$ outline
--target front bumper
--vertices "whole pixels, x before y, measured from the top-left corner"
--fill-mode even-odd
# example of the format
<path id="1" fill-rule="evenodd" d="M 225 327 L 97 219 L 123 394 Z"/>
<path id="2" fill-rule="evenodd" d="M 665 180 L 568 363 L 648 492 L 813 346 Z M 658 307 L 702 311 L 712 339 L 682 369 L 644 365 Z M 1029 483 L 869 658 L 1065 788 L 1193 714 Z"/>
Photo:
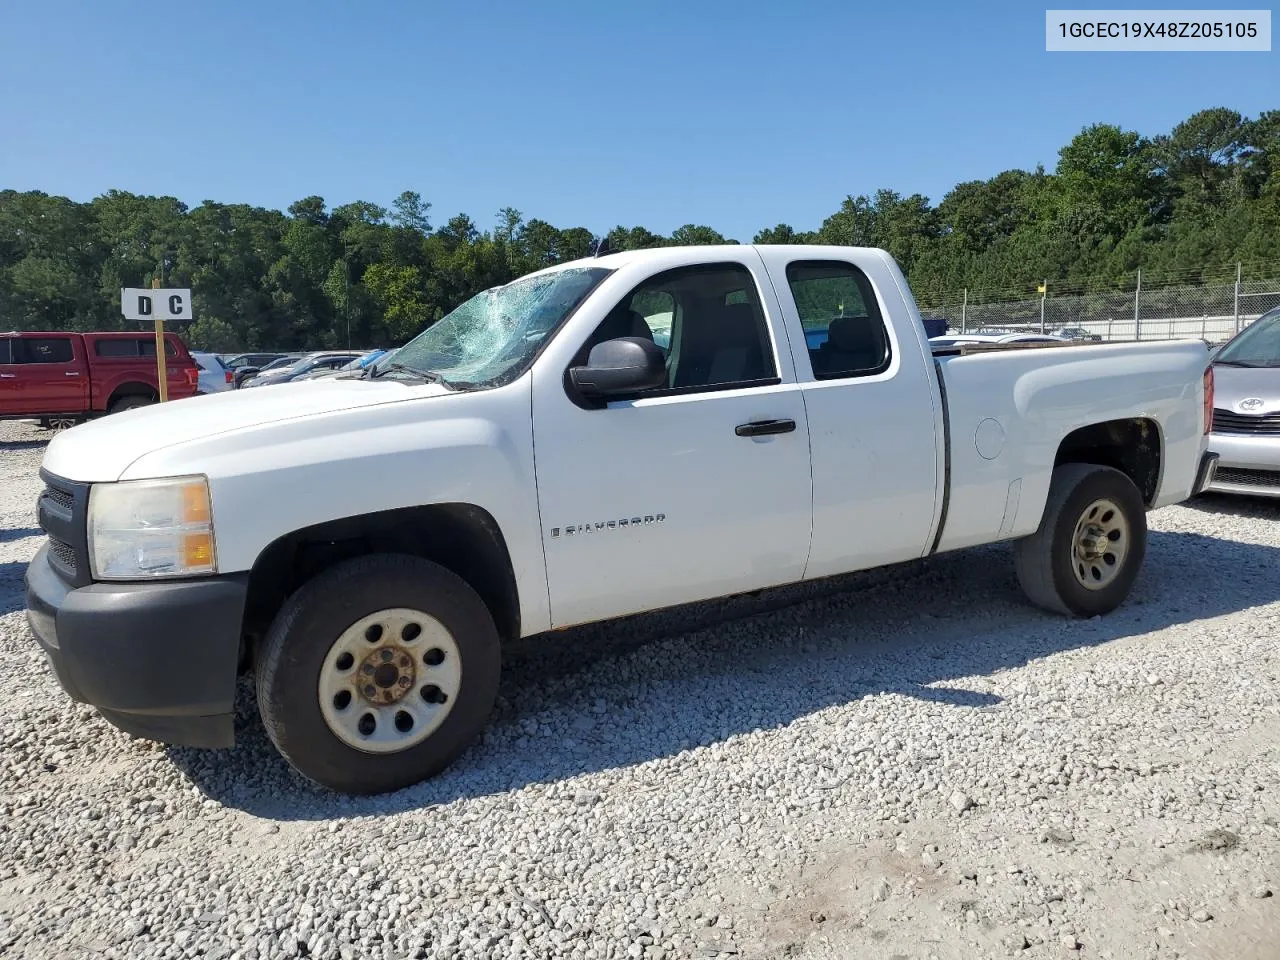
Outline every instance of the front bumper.
<path id="1" fill-rule="evenodd" d="M 67 584 L 50 565 L 48 544 L 42 546 L 29 566 L 25 578 L 27 618 L 34 637 L 47 656 L 59 684 L 72 699 L 95 706 L 110 723 L 135 736 L 175 744 L 202 747 L 224 747 L 233 745 L 234 702 L 247 583 L 247 574 L 162 583 L 95 583 L 76 588 Z"/>
<path id="2" fill-rule="evenodd" d="M 1208 449 L 1218 457 L 1218 464 L 1206 489 L 1211 492 L 1280 498 L 1280 436 L 1255 436 L 1213 433 L 1210 437 Z"/>

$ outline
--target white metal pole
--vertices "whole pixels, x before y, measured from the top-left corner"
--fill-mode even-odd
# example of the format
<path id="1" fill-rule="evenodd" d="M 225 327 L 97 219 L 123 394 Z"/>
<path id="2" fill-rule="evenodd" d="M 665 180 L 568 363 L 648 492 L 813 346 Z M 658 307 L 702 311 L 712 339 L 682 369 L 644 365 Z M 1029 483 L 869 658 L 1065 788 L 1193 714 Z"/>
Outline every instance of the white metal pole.
<path id="1" fill-rule="evenodd" d="M 1239 334 L 1241 328 L 1240 317 L 1240 300 L 1242 273 L 1242 266 L 1240 262 L 1237 263 L 1237 274 L 1234 289 L 1234 307 L 1233 311 L 1234 319 L 1234 331 Z"/>
<path id="2" fill-rule="evenodd" d="M 1135 340 L 1141 340 L 1140 325 L 1140 302 L 1141 280 L 1141 269 L 1137 270 L 1137 285 L 1135 290 L 1134 307 Z"/>

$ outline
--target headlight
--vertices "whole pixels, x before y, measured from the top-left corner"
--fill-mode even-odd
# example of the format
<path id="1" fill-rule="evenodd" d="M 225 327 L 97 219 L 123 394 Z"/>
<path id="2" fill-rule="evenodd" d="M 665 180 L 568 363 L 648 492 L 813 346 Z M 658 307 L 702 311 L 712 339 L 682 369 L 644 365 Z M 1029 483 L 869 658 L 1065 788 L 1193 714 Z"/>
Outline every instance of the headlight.
<path id="1" fill-rule="evenodd" d="M 183 477 L 167 479 L 95 484 L 91 489 L 88 508 L 89 556 L 92 575 L 96 580 L 127 580 L 192 576 L 216 573 L 216 555 L 209 490 L 205 477 Z"/>

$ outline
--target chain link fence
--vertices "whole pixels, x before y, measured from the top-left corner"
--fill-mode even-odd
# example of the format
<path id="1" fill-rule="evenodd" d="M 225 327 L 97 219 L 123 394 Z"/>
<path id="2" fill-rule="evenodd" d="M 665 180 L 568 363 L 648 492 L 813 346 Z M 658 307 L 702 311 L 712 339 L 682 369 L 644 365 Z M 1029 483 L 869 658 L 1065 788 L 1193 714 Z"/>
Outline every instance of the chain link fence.
<path id="1" fill-rule="evenodd" d="M 921 315 L 947 319 L 949 333 L 1051 333 L 1070 337 L 1111 340 L 1200 339 L 1220 344 L 1271 309 L 1280 306 L 1280 269 L 1271 276 L 1223 283 L 1146 285 L 1139 276 L 1129 291 L 1121 290 L 1052 294 L 1052 283 L 1048 294 L 1027 299 L 1009 300 L 963 291 L 960 296 L 948 295 L 933 302 L 922 296 Z"/>

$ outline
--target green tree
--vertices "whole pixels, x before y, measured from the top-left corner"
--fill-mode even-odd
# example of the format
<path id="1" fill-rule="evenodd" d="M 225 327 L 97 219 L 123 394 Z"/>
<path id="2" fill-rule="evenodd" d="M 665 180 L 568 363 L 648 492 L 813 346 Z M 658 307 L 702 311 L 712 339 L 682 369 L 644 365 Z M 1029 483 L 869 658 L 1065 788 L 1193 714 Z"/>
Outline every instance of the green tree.
<path id="1" fill-rule="evenodd" d="M 383 309 L 383 323 L 392 342 L 403 343 L 423 330 L 432 319 L 424 288 L 424 279 L 418 267 L 396 267 L 375 263 L 366 273 L 365 282 L 374 300 Z"/>
<path id="2" fill-rule="evenodd" d="M 402 192 L 388 208 L 362 200 L 329 209 L 321 196 L 302 197 L 285 211 L 207 200 L 191 209 L 177 199 L 111 190 L 85 204 L 35 191 L 0 190 L 0 328 L 120 329 L 119 288 L 149 285 L 154 276 L 192 289 L 197 322 L 185 332 L 194 345 L 227 349 L 318 347 L 347 343 L 381 345 L 403 342 L 477 292 L 534 269 L 592 255 L 597 237 L 587 226 L 562 227 L 505 206 L 487 233 L 461 213 L 434 230 L 429 204 L 413 191 Z M 885 247 L 901 264 L 923 304 L 956 295 L 963 288 L 1033 298 L 1036 283 L 1131 285 L 1134 270 L 1195 277 L 1219 276 L 1239 261 L 1280 260 L 1280 110 L 1250 118 L 1226 107 L 1213 106 L 1152 137 L 1104 123 L 1085 127 L 1060 150 L 1055 170 L 1010 170 L 958 184 L 934 206 L 926 198 L 883 188 L 850 195 L 813 231 L 782 223 L 756 232 L 754 243 L 825 243 Z M 605 236 L 612 249 L 635 250 L 682 244 L 733 243 L 713 227 L 689 223 L 665 237 L 642 226 L 614 226 Z"/>
<path id="3" fill-rule="evenodd" d="M 426 235 L 432 231 L 429 219 L 430 203 L 423 200 L 416 191 L 404 191 L 393 201 L 391 217 L 393 224 Z"/>
<path id="4" fill-rule="evenodd" d="M 675 229 L 670 238 L 670 243 L 674 245 L 713 245 L 730 244 L 736 242 L 725 238 L 722 234 L 707 226 L 691 224 L 687 224 Z"/>

